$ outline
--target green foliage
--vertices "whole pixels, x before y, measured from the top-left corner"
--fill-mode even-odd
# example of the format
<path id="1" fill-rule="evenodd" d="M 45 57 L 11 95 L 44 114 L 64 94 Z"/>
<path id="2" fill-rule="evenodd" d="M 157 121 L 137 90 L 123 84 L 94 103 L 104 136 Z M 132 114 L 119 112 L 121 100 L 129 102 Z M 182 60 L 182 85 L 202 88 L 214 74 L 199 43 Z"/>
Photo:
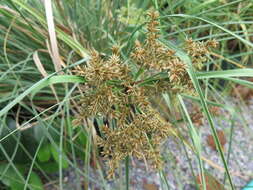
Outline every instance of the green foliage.
<path id="1" fill-rule="evenodd" d="M 62 168 L 64 168 L 64 169 L 68 167 L 68 162 L 66 160 L 66 154 L 65 156 L 64 152 L 60 152 L 62 153 L 58 152 L 58 150 L 52 145 L 51 144 L 50 148 L 52 155 L 55 161 L 59 164 L 61 161 L 62 163 Z"/>
<path id="2" fill-rule="evenodd" d="M 1 179 L 0 179 L 7 187 L 8 185 L 11 189 L 12 190 L 18 190 L 23 189 L 24 186 L 22 176 L 18 175 L 15 169 L 11 165 L 7 164 L 2 164 L 0 165 Z M 24 174 L 24 168 L 21 167 L 17 165 L 16 168 L 21 174 Z"/>
<path id="3" fill-rule="evenodd" d="M 51 155 L 50 152 L 51 154 L 50 150 L 50 146 L 49 144 L 45 144 L 44 146 L 43 144 L 39 151 L 37 157 L 38 155 L 38 160 L 41 162 L 45 162 L 49 161 Z"/>
<path id="4" fill-rule="evenodd" d="M 0 164 L 0 170 L 1 174 L 0 181 L 5 185 L 11 188 L 9 189 L 11 190 L 19 190 L 24 188 L 24 181 L 25 167 L 21 165 L 15 165 L 15 166 L 8 164 L 2 164 L 4 163 Z M 41 180 L 39 176 L 34 172 L 32 172 L 28 184 L 30 190 L 43 190 L 44 188 Z M 18 171 L 19 173 L 16 172 Z"/>
<path id="5" fill-rule="evenodd" d="M 30 178 L 29 181 L 30 186 L 31 184 L 32 189 L 37 190 L 42 190 L 44 189 L 43 186 L 42 182 L 40 178 L 35 172 L 31 172 Z"/>

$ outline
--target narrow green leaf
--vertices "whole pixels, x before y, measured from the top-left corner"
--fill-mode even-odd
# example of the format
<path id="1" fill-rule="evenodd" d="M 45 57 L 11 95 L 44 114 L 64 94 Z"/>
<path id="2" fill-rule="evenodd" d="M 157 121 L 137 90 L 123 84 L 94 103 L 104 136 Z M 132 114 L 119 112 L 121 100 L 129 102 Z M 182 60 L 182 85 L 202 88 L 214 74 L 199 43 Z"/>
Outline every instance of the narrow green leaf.
<path id="1" fill-rule="evenodd" d="M 217 71 L 203 72 L 197 72 L 196 75 L 198 79 L 202 79 L 217 78 L 235 77 L 253 77 L 253 69 L 234 69 L 232 70 Z"/>
<path id="2" fill-rule="evenodd" d="M 214 22 L 207 20 L 203 18 L 190 15 L 184 14 L 174 14 L 170 15 L 167 15 L 160 18 L 175 17 L 179 17 L 190 18 L 200 20 L 210 24 L 216 27 L 233 36 L 237 39 L 249 46 L 252 47 L 253 47 L 253 43 L 252 43 L 249 41 L 245 39 L 231 31 L 225 28 Z"/>
<path id="3" fill-rule="evenodd" d="M 47 86 L 58 83 L 81 83 L 85 82 L 85 79 L 79 76 L 65 75 L 57 76 L 53 76 L 49 75 L 49 76 L 39 81 L 26 90 L 0 111 L 0 117 L 6 113 L 14 106 L 17 104 L 24 98 L 31 93 L 34 95 L 37 92 L 41 89 Z"/>

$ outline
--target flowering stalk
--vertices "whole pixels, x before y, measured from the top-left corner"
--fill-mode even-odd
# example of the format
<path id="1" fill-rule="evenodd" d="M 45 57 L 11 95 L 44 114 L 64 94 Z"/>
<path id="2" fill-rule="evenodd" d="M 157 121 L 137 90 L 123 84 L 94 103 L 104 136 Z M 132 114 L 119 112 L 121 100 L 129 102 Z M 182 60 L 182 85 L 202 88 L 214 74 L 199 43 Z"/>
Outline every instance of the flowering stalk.
<path id="1" fill-rule="evenodd" d="M 138 66 L 140 72 L 133 75 L 127 64 L 121 59 L 119 47 L 112 47 L 112 55 L 106 59 L 101 57 L 97 51 L 91 50 L 91 59 L 86 65 L 76 70 L 77 74 L 84 77 L 88 82 L 82 86 L 84 95 L 79 102 L 79 108 L 80 112 L 76 117 L 75 123 L 82 123 L 82 121 L 89 117 L 103 116 L 112 121 L 116 121 L 116 127 L 105 125 L 100 127 L 101 137 L 99 137 L 98 143 L 103 149 L 102 154 L 108 159 L 109 171 L 108 177 L 112 177 L 121 160 L 129 156 L 133 156 L 139 159 L 148 160 L 154 168 L 160 169 L 162 166 L 160 151 L 160 144 L 170 135 L 171 124 L 164 120 L 152 106 L 148 100 L 150 95 L 168 91 L 175 96 L 178 93 L 194 93 L 193 86 L 187 71 L 187 66 L 176 54 L 176 52 L 168 48 L 158 40 L 159 36 L 158 21 L 159 14 L 156 12 L 150 12 L 147 27 L 146 39 L 143 43 L 136 41 L 135 46 L 131 54 L 131 61 Z M 209 53 L 209 49 L 217 46 L 216 41 L 199 42 L 195 42 L 191 39 L 186 41 L 184 49 L 192 59 L 193 66 L 197 69 L 201 69 L 204 63 L 207 59 L 206 55 Z"/>

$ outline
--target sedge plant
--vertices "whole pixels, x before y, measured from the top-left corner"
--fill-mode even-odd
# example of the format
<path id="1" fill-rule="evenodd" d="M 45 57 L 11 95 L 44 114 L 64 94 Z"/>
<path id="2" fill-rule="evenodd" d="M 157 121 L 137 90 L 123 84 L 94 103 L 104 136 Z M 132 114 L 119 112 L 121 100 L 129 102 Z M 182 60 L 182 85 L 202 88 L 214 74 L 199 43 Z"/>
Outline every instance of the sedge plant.
<path id="1" fill-rule="evenodd" d="M 112 48 L 112 55 L 103 58 L 96 50 L 91 50 L 91 58 L 85 65 L 78 68 L 74 71 L 88 81 L 82 87 L 83 95 L 80 99 L 78 106 L 80 111 L 74 123 L 78 125 L 85 122 L 89 117 L 104 117 L 108 120 L 107 124 L 98 129 L 101 135 L 98 139 L 98 145 L 103 148 L 102 155 L 108 158 L 108 162 L 109 168 L 108 177 L 112 177 L 121 160 L 129 156 L 133 156 L 143 160 L 148 160 L 155 169 L 162 169 L 162 164 L 160 152 L 161 143 L 169 136 L 172 127 L 170 122 L 164 120 L 148 101 L 150 96 L 156 94 L 169 91 L 174 98 L 181 93 L 195 95 L 193 84 L 187 71 L 187 65 L 177 56 L 175 51 L 167 47 L 159 41 L 159 24 L 158 20 L 159 16 L 158 12 L 153 11 L 148 13 L 149 20 L 147 26 L 146 38 L 143 43 L 136 41 L 135 46 L 131 54 L 131 59 L 127 62 L 133 62 L 137 67 L 137 73 L 132 72 L 128 64 L 121 59 L 120 54 L 120 50 L 117 46 Z M 213 40 L 209 40 L 205 42 L 195 42 L 191 39 L 187 39 L 183 47 L 192 61 L 195 70 L 200 70 L 206 60 L 211 48 L 217 47 L 217 42 Z"/>

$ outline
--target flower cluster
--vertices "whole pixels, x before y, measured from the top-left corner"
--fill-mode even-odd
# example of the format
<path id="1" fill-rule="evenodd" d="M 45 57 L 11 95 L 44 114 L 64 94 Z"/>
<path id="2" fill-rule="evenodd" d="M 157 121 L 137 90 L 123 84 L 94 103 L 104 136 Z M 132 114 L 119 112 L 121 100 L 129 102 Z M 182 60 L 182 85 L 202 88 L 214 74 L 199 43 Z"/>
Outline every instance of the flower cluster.
<path id="1" fill-rule="evenodd" d="M 211 48 L 215 48 L 218 46 L 218 42 L 214 40 L 209 40 L 205 42 L 196 42 L 191 39 L 187 39 L 185 45 L 185 49 L 190 57 L 191 57 L 194 67 L 198 69 L 202 69 L 203 65 L 207 60 L 207 55 L 208 55 Z"/>
<path id="2" fill-rule="evenodd" d="M 107 126 L 102 126 L 102 131 L 104 135 L 104 138 L 100 138 L 99 145 L 103 146 L 103 150 L 102 154 L 109 158 L 109 168 L 110 168 L 108 177 L 112 177 L 114 175 L 114 171 L 118 166 L 120 161 L 127 156 L 133 156 L 139 159 L 143 159 L 147 160 L 151 163 L 154 168 L 161 168 L 162 165 L 160 153 L 160 145 L 163 139 L 165 139 L 170 133 L 171 126 L 160 117 L 158 113 L 152 109 L 151 109 L 141 114 L 136 114 L 132 122 L 131 123 L 120 126 L 116 129 L 112 129 Z"/>
<path id="3" fill-rule="evenodd" d="M 129 73 L 130 71 L 127 65 L 123 64 L 120 58 L 115 49 L 113 49 L 113 54 L 106 60 L 100 57 L 99 53 L 93 50 L 91 53 L 91 58 L 87 65 L 80 68 L 76 71 L 78 75 L 83 76 L 87 80 L 86 84 L 82 87 L 84 93 L 83 97 L 79 101 L 81 110 L 77 119 L 80 123 L 82 119 L 89 117 L 100 115 L 118 119 L 123 122 L 130 113 L 131 109 L 131 105 L 139 106 L 140 107 L 144 107 L 148 104 L 147 99 L 144 92 L 144 88 L 137 86 L 133 82 Z"/>
<path id="4" fill-rule="evenodd" d="M 147 30 L 148 30 L 146 34 L 147 37 L 144 43 L 145 44 L 142 44 L 138 41 L 136 41 L 135 46 L 135 50 L 131 53 L 132 58 L 136 61 L 136 63 L 148 69 L 159 71 L 161 71 L 168 70 L 170 66 L 170 61 L 177 57 L 174 56 L 175 52 L 174 51 L 169 49 L 163 44 L 158 40 L 159 36 L 158 22 L 157 19 L 159 15 L 157 12 L 152 12 L 148 14 L 150 20 L 148 23 Z"/>
<path id="5" fill-rule="evenodd" d="M 143 43 L 136 41 L 134 49 L 131 54 L 131 62 L 136 65 L 139 70 L 137 73 L 133 73 L 128 65 L 121 59 L 119 48 L 115 47 L 112 48 L 112 55 L 108 57 L 101 57 L 97 51 L 91 50 L 91 58 L 86 65 L 76 69 L 77 74 L 84 77 L 87 81 L 82 87 L 83 94 L 79 102 L 79 113 L 74 123 L 80 123 L 88 117 L 102 116 L 116 125 L 112 126 L 106 125 L 100 127 L 101 136 L 98 141 L 103 150 L 102 154 L 108 158 L 109 168 L 109 177 L 113 176 L 115 170 L 118 166 L 121 160 L 128 156 L 134 156 L 140 159 L 148 160 L 154 168 L 160 168 L 162 164 L 159 148 L 162 142 L 170 133 L 171 125 L 160 117 L 157 111 L 152 108 L 151 103 L 148 101 L 150 94 L 169 91 L 175 94 L 182 92 L 189 92 L 193 90 L 192 84 L 188 74 L 186 65 L 176 54 L 176 52 L 168 48 L 159 41 L 159 24 L 158 20 L 159 14 L 156 12 L 150 12 L 147 27 L 146 39 Z M 208 52 L 210 48 L 218 45 L 213 41 L 207 41 L 206 43 L 189 41 L 186 41 L 185 50 L 192 59 L 193 65 L 197 65 L 202 64 L 205 60 L 205 56 Z M 200 68 L 198 65 L 193 67 Z M 137 75 L 140 70 L 140 75 Z"/>
<path id="6" fill-rule="evenodd" d="M 177 56 L 175 51 L 167 47 L 159 41 L 159 31 L 158 27 L 159 23 L 157 19 L 158 19 L 159 15 L 157 12 L 152 12 L 148 14 L 150 19 L 147 26 L 147 31 L 146 35 L 147 37 L 144 43 L 142 44 L 138 41 L 136 41 L 134 50 L 131 55 L 138 65 L 146 68 L 149 72 L 153 73 L 154 71 L 163 72 L 167 72 L 169 80 L 166 86 L 165 90 L 169 90 L 175 93 L 182 92 L 191 93 L 193 89 L 193 86 L 187 71 L 187 65 Z M 194 68 L 199 70 L 202 69 L 203 65 L 207 60 L 207 56 L 211 48 L 215 48 L 219 44 L 214 40 L 209 40 L 206 42 L 195 42 L 191 39 L 187 40 L 184 48 L 187 54 L 191 57 Z M 160 89 L 158 84 L 165 84 L 163 83 L 158 83 L 157 87 Z"/>

